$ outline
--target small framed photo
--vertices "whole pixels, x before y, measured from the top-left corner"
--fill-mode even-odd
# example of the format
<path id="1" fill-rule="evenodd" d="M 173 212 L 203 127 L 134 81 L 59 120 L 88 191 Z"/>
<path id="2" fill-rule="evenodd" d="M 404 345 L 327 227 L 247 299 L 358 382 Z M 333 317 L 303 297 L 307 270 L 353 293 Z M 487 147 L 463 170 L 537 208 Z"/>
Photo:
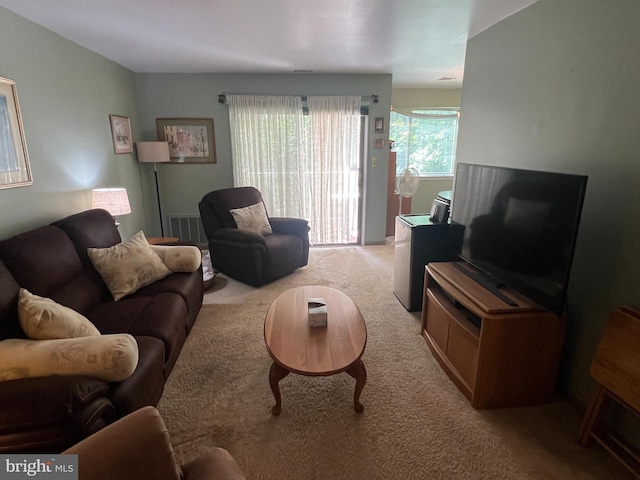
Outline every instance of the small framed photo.
<path id="1" fill-rule="evenodd" d="M 0 77 L 0 189 L 32 185 L 32 179 L 21 115 L 18 100 L 15 81 Z"/>
<path id="2" fill-rule="evenodd" d="M 384 147 L 385 140 L 382 138 L 377 138 L 375 139 L 374 140 L 374 148 L 379 149 Z"/>
<path id="3" fill-rule="evenodd" d="M 209 118 L 156 118 L 158 140 L 169 142 L 170 163 L 217 163 L 213 119 Z"/>
<path id="4" fill-rule="evenodd" d="M 130 118 L 117 115 L 110 115 L 110 119 L 114 150 L 115 154 L 133 153 L 133 146 L 132 144 Z"/>
<path id="5" fill-rule="evenodd" d="M 384 128 L 384 117 L 375 117 L 374 124 L 374 132 L 377 133 L 384 133 L 385 129 Z"/>

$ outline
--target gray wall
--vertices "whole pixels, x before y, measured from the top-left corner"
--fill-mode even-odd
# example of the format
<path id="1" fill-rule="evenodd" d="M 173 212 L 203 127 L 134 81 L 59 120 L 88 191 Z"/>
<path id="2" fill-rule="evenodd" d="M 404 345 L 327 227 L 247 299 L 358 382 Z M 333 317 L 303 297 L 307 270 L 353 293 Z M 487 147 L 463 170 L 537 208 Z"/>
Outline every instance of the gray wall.
<path id="1" fill-rule="evenodd" d="M 198 215 L 198 203 L 205 194 L 215 189 L 233 186 L 228 106 L 218 102 L 218 94 L 303 95 L 379 95 L 379 103 L 370 105 L 370 117 L 383 116 L 388 126 L 391 94 L 391 75 L 333 75 L 287 74 L 283 75 L 231 74 L 136 74 L 136 81 L 139 110 L 143 135 L 146 140 L 156 140 L 156 118 L 171 117 L 205 117 L 214 119 L 215 139 L 217 154 L 217 164 L 158 164 L 163 215 Z M 378 161 L 375 167 L 370 166 L 370 161 L 365 169 L 365 237 L 366 243 L 384 243 L 386 215 L 386 184 L 388 157 L 386 148 L 383 155 L 372 148 L 374 134 L 371 121 L 368 157 L 376 157 Z M 146 175 L 153 175 L 152 165 L 146 165 Z M 389 137 L 387 132 L 384 136 L 386 146 Z"/>
<path id="2" fill-rule="evenodd" d="M 139 135 L 135 94 L 135 78 L 132 72 L 87 50 L 0 7 L 0 75 L 16 82 L 33 179 L 31 186 L 0 190 L 0 239 L 20 232 L 90 208 L 90 189 L 96 187 L 122 186 L 127 188 L 133 213 L 119 218 L 121 235 L 126 238 L 145 227 L 145 207 L 140 184 L 139 167 L 132 154 L 114 155 L 108 114 L 130 116 L 134 139 Z"/>
<path id="3" fill-rule="evenodd" d="M 588 399 L 594 388 L 588 369 L 609 312 L 621 304 L 640 307 L 640 199 L 637 191 L 640 178 L 640 96 L 637 89 L 640 76 L 640 2 L 631 0 L 541 0 L 471 39 L 467 49 L 457 161 L 519 167 L 589 175 L 589 179 L 569 291 L 569 321 L 565 353 L 559 378 L 562 388 L 583 401 Z"/>

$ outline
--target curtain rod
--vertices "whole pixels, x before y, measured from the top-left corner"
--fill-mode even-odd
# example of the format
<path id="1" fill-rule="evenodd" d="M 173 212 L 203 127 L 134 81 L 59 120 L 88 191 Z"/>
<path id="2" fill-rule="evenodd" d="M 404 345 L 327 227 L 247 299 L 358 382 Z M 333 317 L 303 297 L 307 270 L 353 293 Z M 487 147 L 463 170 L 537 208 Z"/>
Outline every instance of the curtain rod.
<path id="1" fill-rule="evenodd" d="M 374 103 L 378 104 L 378 95 L 371 95 L 367 96 L 361 96 L 362 100 L 366 100 L 369 99 Z M 218 101 L 223 104 L 227 103 L 227 100 L 226 95 L 228 94 L 219 94 L 218 97 Z M 302 101 L 306 101 L 307 97 L 308 96 L 302 96 L 300 97 L 304 100 Z"/>

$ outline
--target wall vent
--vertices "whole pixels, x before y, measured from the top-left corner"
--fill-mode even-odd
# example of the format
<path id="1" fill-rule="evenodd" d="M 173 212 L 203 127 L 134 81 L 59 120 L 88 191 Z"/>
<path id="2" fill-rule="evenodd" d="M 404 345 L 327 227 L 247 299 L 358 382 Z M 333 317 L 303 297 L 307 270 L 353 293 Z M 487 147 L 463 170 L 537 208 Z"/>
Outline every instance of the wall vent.
<path id="1" fill-rule="evenodd" d="M 207 246 L 208 242 L 199 215 L 168 215 L 170 236 L 177 237 L 181 240 L 179 241 L 191 242 L 201 246 Z"/>

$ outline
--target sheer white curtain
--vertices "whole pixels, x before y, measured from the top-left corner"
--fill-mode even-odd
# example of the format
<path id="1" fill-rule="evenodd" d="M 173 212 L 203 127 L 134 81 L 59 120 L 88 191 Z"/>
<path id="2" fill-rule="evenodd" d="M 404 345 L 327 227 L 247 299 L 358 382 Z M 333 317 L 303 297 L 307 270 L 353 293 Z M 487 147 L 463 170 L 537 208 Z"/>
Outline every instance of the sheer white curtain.
<path id="1" fill-rule="evenodd" d="M 253 186 L 260 190 L 270 215 L 275 216 L 287 216 L 310 219 L 301 201 L 301 174 L 306 153 L 304 138 L 304 124 L 301 98 L 290 96 L 262 96 L 228 95 L 234 181 L 234 186 Z"/>
<path id="2" fill-rule="evenodd" d="M 307 202 L 310 206 L 312 219 L 310 236 L 316 244 L 338 244 L 355 243 L 358 239 L 359 205 L 360 147 L 361 96 L 320 96 L 308 98 L 309 124 L 309 140 L 308 145 L 310 197 Z"/>
<path id="3" fill-rule="evenodd" d="M 310 226 L 310 244 L 354 244 L 358 240 L 360 153 L 360 97 L 308 97 L 308 116 L 303 116 L 301 97 L 248 96 L 228 95 L 232 147 L 234 182 L 236 186 L 254 186 L 262 191 L 270 216 L 290 216 L 308 219 Z"/>

